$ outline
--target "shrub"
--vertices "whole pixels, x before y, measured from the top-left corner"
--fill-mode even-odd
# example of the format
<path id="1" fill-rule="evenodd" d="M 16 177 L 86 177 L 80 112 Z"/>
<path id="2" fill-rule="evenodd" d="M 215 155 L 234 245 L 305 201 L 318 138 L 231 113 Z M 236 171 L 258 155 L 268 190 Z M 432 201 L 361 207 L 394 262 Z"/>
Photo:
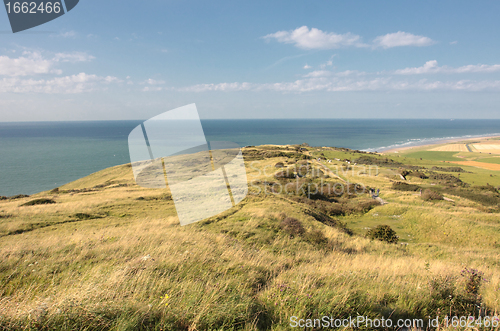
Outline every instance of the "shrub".
<path id="1" fill-rule="evenodd" d="M 440 167 L 434 166 L 430 169 L 432 170 L 446 172 L 466 172 L 465 170 L 460 167 Z"/>
<path id="2" fill-rule="evenodd" d="M 320 245 L 325 244 L 329 241 L 328 240 L 325 236 L 321 230 L 315 229 L 317 230 L 312 230 L 309 232 L 307 232 L 305 236 L 304 235 L 305 240 L 313 244 Z"/>
<path id="3" fill-rule="evenodd" d="M 426 201 L 437 200 L 443 200 L 443 195 L 440 194 L 440 193 L 433 191 L 429 189 L 427 189 L 422 193 L 421 198 Z"/>
<path id="4" fill-rule="evenodd" d="M 19 194 L 17 195 L 16 195 L 8 197 L 7 198 L 11 200 L 19 199 L 29 197 L 29 195 Z"/>
<path id="5" fill-rule="evenodd" d="M 305 229 L 300 221 L 294 218 L 288 217 L 286 217 L 280 224 L 280 228 L 286 233 L 293 237 L 300 235 L 302 235 L 305 233 Z"/>
<path id="6" fill-rule="evenodd" d="M 500 193 L 495 193 L 489 190 L 484 190 L 479 187 L 467 188 L 460 188 L 456 187 L 448 190 L 449 193 L 455 195 L 474 201 L 486 206 L 492 206 L 498 208 L 500 204 Z"/>
<path id="7" fill-rule="evenodd" d="M 432 277 L 429 282 L 430 292 L 430 302 L 428 308 L 441 317 L 476 315 L 477 311 L 476 307 L 482 306 L 481 297 L 478 293 L 482 280 L 482 273 L 474 269 L 469 269 L 465 268 L 461 274 L 465 282 L 464 286 L 460 286 L 457 277 L 449 275 Z"/>
<path id="8" fill-rule="evenodd" d="M 476 269 L 470 269 L 466 267 L 463 271 L 462 269 L 461 275 L 465 278 L 465 285 L 464 289 L 467 295 L 475 296 L 479 294 L 479 290 L 484 279 L 484 274 Z"/>
<path id="9" fill-rule="evenodd" d="M 456 279 L 449 275 L 444 276 L 435 276 L 429 281 L 429 285 L 431 294 L 431 298 L 436 301 L 445 300 L 449 300 L 455 296 L 455 283 Z"/>
<path id="10" fill-rule="evenodd" d="M 366 235 L 369 239 L 375 240 L 375 239 L 389 243 L 397 243 L 399 238 L 394 230 L 388 225 L 379 225 L 375 228 L 369 230 Z"/>
<path id="11" fill-rule="evenodd" d="M 429 175 L 430 178 L 438 181 L 444 183 L 457 185 L 461 185 L 465 184 L 457 177 L 449 174 L 436 173 L 430 172 Z"/>
<path id="12" fill-rule="evenodd" d="M 401 167 L 404 165 L 401 163 L 387 158 L 366 156 L 362 156 L 359 158 L 354 160 L 353 162 L 355 163 L 369 165 L 376 165 L 390 167 Z"/>
<path id="13" fill-rule="evenodd" d="M 296 175 L 295 174 L 292 170 L 287 169 L 287 170 L 278 171 L 274 176 L 275 178 L 280 179 L 291 179 L 295 178 Z"/>
<path id="14" fill-rule="evenodd" d="M 423 172 L 417 171 L 413 171 L 415 172 L 411 172 L 407 174 L 407 176 L 418 177 L 416 178 L 424 179 L 428 179 L 429 177 L 425 174 Z"/>
<path id="15" fill-rule="evenodd" d="M 54 200 L 45 198 L 42 198 L 38 199 L 32 200 L 20 205 L 21 206 L 28 206 L 37 205 L 50 204 L 54 204 L 56 203 Z"/>
<path id="16" fill-rule="evenodd" d="M 403 191 L 416 191 L 420 189 L 420 188 L 418 185 L 410 184 L 402 182 L 395 182 L 392 184 L 392 188 L 396 190 Z"/>
<path id="17" fill-rule="evenodd" d="M 87 213 L 78 213 L 74 215 L 75 218 L 79 220 L 90 220 L 95 219 L 102 218 L 102 216 L 86 214 Z"/>
<path id="18" fill-rule="evenodd" d="M 283 162 L 279 162 L 275 164 L 275 167 L 278 168 L 283 168 L 284 167 L 284 163 Z"/>

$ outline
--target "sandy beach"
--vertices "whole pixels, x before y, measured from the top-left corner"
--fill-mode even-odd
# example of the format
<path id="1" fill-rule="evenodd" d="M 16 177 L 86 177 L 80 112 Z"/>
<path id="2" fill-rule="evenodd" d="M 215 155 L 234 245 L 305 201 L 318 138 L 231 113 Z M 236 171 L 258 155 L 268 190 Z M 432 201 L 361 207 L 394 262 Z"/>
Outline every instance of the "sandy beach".
<path id="1" fill-rule="evenodd" d="M 472 141 L 483 141 L 494 138 L 500 138 L 500 136 L 484 136 L 484 137 L 460 138 L 449 139 L 439 140 L 434 142 L 430 144 L 418 145 L 414 146 L 400 147 L 387 150 L 380 152 L 380 154 L 384 154 L 397 153 L 408 150 L 413 149 L 419 149 L 427 147 L 445 144 L 452 143 L 457 143 L 461 142 L 466 143 Z"/>

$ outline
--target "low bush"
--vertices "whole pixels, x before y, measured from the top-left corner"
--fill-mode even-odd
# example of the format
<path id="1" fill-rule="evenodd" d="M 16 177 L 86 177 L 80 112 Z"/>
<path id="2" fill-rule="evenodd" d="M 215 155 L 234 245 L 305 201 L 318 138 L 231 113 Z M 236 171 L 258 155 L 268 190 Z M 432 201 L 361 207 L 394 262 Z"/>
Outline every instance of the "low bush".
<path id="1" fill-rule="evenodd" d="M 477 296 L 479 293 L 480 288 L 484 280 L 484 274 L 480 271 L 479 270 L 465 267 L 462 271 L 461 274 L 465 281 L 465 285 L 464 287 L 466 294 L 470 295 L 471 296 Z"/>
<path id="2" fill-rule="evenodd" d="M 292 179 L 296 177 L 296 175 L 292 170 L 288 169 L 280 171 L 279 171 L 273 176 L 277 179 Z"/>
<path id="3" fill-rule="evenodd" d="M 483 273 L 475 269 L 464 268 L 459 277 L 448 275 L 432 277 L 429 282 L 430 294 L 431 301 L 428 309 L 438 311 L 441 319 L 447 315 L 449 318 L 453 316 L 477 316 L 478 312 L 477 307 L 482 307 L 482 299 L 479 292 L 483 282 L 484 282 Z"/>
<path id="4" fill-rule="evenodd" d="M 75 218 L 79 220 L 90 220 L 95 219 L 102 218 L 102 216 L 94 215 L 83 213 L 78 213 L 74 215 Z"/>
<path id="5" fill-rule="evenodd" d="M 367 156 L 362 156 L 359 158 L 354 160 L 353 162 L 359 164 L 372 165 L 376 165 L 390 167 L 400 167 L 404 165 L 401 163 L 388 158 L 375 157 Z"/>
<path id="6" fill-rule="evenodd" d="M 299 236 L 304 234 L 305 233 L 305 229 L 300 221 L 294 218 L 288 217 L 287 217 L 282 220 L 280 224 L 280 228 L 286 233 L 293 237 Z"/>
<path id="7" fill-rule="evenodd" d="M 304 237 L 305 240 L 313 244 L 318 245 L 322 245 L 328 243 L 328 239 L 325 236 L 321 230 L 315 229 L 317 230 L 312 230 L 306 233 Z"/>
<path id="8" fill-rule="evenodd" d="M 420 188 L 418 185 L 410 184 L 403 182 L 395 182 L 392 184 L 392 188 L 396 190 L 403 191 L 416 191 L 420 189 Z"/>
<path id="9" fill-rule="evenodd" d="M 427 189 L 422 193 L 421 198 L 426 201 L 437 200 L 443 200 L 443 195 L 437 192 L 433 191 L 429 189 Z"/>
<path id="10" fill-rule="evenodd" d="M 50 204 L 54 204 L 57 202 L 53 200 L 46 198 L 42 198 L 38 199 L 32 200 L 20 205 L 21 206 L 28 206 L 39 205 Z"/>
<path id="11" fill-rule="evenodd" d="M 424 173 L 419 171 L 413 171 L 415 172 L 411 172 L 406 175 L 409 176 L 416 177 L 422 179 L 426 179 L 430 178 Z"/>
<path id="12" fill-rule="evenodd" d="M 29 195 L 19 194 L 18 195 L 14 195 L 14 196 L 7 197 L 7 199 L 13 200 L 18 199 L 29 197 Z"/>
<path id="13" fill-rule="evenodd" d="M 449 187 L 441 189 L 440 191 L 446 193 L 464 198 L 479 203 L 484 206 L 494 207 L 493 211 L 500 211 L 500 194 L 494 187 L 490 186 L 476 186 L 467 188 L 463 187 Z"/>
<path id="14" fill-rule="evenodd" d="M 388 225 L 378 225 L 378 226 L 374 228 L 369 230 L 366 235 L 369 239 L 375 240 L 375 239 L 389 243 L 397 243 L 399 239 L 399 238 L 394 230 Z"/>
<path id="15" fill-rule="evenodd" d="M 440 167 L 434 166 L 430 169 L 435 171 L 450 172 L 462 172 L 462 173 L 466 172 L 465 170 L 460 167 Z"/>
<path id="16" fill-rule="evenodd" d="M 429 174 L 429 178 L 436 180 L 440 182 L 449 184 L 458 185 L 463 185 L 464 183 L 457 177 L 449 174 L 445 174 L 430 172 Z"/>

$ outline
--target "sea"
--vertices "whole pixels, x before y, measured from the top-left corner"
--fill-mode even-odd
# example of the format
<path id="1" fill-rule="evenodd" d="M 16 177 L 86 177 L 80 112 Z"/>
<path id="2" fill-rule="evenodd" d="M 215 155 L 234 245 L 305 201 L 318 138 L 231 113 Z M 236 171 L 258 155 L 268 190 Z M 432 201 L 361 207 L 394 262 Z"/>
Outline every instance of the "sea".
<path id="1" fill-rule="evenodd" d="M 32 194 L 57 187 L 108 167 L 130 162 L 128 147 L 128 133 L 143 121 L 130 121 L 37 122 L 16 122 L 0 123 L 0 196 L 10 196 L 20 194 Z M 306 143 L 312 146 L 323 146 L 342 147 L 360 150 L 381 152 L 393 148 L 422 145 L 448 139 L 500 135 L 500 120 L 478 120 L 354 119 L 254 119 L 252 120 L 202 120 L 203 130 L 208 141 L 232 141 L 242 146 L 269 144 L 299 144 Z"/>

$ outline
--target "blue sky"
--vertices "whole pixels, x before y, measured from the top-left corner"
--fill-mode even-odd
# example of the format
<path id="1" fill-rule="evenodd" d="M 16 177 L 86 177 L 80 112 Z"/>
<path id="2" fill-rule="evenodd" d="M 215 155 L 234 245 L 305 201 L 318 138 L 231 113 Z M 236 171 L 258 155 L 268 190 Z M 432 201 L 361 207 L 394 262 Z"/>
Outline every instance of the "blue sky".
<path id="1" fill-rule="evenodd" d="M 0 121 L 145 119 L 170 109 L 196 102 L 201 118 L 500 118 L 500 22 L 498 18 L 500 2 L 492 1 L 476 3 L 464 1 L 217 1 L 107 1 L 81 0 L 77 7 L 62 17 L 27 31 L 12 35 L 5 10 L 0 10 Z"/>

